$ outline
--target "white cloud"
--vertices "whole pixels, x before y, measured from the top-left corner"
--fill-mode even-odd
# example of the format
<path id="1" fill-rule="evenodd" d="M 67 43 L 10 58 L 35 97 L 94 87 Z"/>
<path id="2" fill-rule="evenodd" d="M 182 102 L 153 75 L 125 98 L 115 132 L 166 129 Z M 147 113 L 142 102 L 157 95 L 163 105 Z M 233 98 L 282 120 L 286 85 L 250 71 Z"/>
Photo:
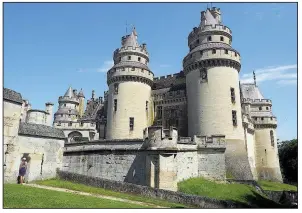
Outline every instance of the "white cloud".
<path id="1" fill-rule="evenodd" d="M 105 60 L 103 64 L 99 69 L 98 67 L 97 72 L 106 72 L 114 65 L 114 61 L 112 60 L 108 61 L 110 60 L 106 61 Z"/>
<path id="2" fill-rule="evenodd" d="M 255 70 L 256 78 L 257 83 L 265 82 L 266 81 L 270 81 L 274 80 L 277 84 L 284 85 L 289 85 L 293 84 L 293 82 L 297 80 L 297 71 L 296 73 L 297 66 L 295 63 L 294 65 L 278 66 L 272 66 L 260 69 Z M 254 74 L 251 73 L 247 74 L 243 74 L 241 78 L 241 83 L 251 83 L 255 80 L 253 80 L 253 75 Z"/>
<path id="3" fill-rule="evenodd" d="M 291 79 L 289 80 L 281 80 L 277 82 L 277 84 L 285 86 L 286 85 L 296 85 L 297 83 L 297 79 Z"/>

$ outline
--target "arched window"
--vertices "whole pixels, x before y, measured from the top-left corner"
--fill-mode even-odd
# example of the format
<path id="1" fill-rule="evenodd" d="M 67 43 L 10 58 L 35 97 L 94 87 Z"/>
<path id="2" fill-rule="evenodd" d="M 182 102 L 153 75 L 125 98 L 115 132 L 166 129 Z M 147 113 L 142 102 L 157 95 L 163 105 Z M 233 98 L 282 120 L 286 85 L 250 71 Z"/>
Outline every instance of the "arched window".
<path id="1" fill-rule="evenodd" d="M 270 134 L 271 144 L 274 148 L 274 135 L 273 130 L 270 130 Z"/>
<path id="2" fill-rule="evenodd" d="M 68 134 L 68 141 L 71 142 L 76 142 L 76 138 L 78 138 L 82 137 L 82 134 L 80 132 L 74 131 Z"/>

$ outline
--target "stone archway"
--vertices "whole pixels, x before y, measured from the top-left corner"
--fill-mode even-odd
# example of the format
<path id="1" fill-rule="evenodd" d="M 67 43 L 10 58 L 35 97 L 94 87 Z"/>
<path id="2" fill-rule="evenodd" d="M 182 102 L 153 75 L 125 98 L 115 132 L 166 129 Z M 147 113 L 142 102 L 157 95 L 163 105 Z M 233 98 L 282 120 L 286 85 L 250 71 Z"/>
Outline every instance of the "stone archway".
<path id="1" fill-rule="evenodd" d="M 83 136 L 82 135 L 81 133 L 77 131 L 74 131 L 68 134 L 68 142 L 72 142 L 70 143 L 75 142 L 76 142 L 75 139 L 75 138 L 79 138 Z"/>

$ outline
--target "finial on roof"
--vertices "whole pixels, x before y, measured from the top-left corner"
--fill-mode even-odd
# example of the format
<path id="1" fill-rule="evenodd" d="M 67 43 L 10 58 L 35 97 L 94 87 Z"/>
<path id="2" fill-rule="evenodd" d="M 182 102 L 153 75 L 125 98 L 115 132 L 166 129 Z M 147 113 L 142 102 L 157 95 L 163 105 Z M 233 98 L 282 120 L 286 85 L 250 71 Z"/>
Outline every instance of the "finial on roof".
<path id="1" fill-rule="evenodd" d="M 92 91 L 92 99 L 94 99 L 95 95 L 95 91 L 93 89 Z"/>
<path id="2" fill-rule="evenodd" d="M 256 85 L 256 78 L 255 71 L 253 71 L 253 75 L 254 81 L 255 87 Z"/>

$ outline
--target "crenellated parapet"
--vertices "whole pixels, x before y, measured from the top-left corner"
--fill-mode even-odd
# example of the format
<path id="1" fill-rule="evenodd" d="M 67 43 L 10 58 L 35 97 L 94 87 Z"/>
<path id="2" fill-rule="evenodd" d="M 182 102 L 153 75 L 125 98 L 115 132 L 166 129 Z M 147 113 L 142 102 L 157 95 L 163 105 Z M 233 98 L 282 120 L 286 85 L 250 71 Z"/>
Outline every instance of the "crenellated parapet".
<path id="1" fill-rule="evenodd" d="M 277 128 L 277 118 L 275 117 L 253 117 L 253 121 L 255 129 L 260 128 Z"/>
<path id="2" fill-rule="evenodd" d="M 176 128 L 172 127 L 169 128 L 171 129 L 165 129 L 164 130 L 162 126 L 150 126 L 144 130 L 144 136 L 145 140 L 144 147 L 147 149 L 156 150 L 161 149 L 170 150 L 168 149 L 176 150 L 177 148 L 178 132 Z"/>

